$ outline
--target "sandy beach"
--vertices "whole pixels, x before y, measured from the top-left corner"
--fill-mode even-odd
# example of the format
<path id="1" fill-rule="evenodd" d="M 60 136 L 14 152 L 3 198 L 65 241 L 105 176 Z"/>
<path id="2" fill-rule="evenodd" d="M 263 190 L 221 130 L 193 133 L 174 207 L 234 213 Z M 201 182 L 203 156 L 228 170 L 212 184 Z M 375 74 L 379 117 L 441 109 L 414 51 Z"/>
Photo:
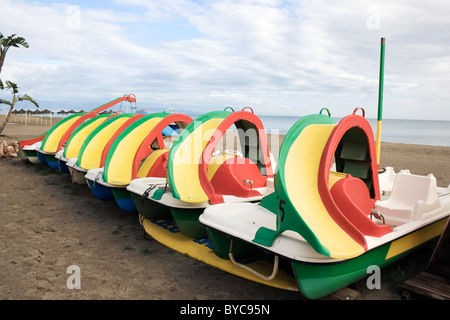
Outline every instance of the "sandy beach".
<path id="1" fill-rule="evenodd" d="M 31 164 L 19 158 L 0 159 L 0 300 L 116 300 L 302 300 L 300 293 L 280 290 L 239 278 L 169 249 L 147 236 L 138 221 L 138 215 L 122 211 L 114 201 L 102 201 L 94 197 L 87 186 L 73 184 L 68 174 L 58 173 L 46 166 Z M 448 186 L 450 182 L 450 148 L 402 144 L 382 143 L 380 167 L 391 166 L 396 170 L 407 169 L 416 174 L 435 174 L 439 186 Z M 350 287 L 360 292 L 360 300 L 388 300 L 401 299 L 401 291 L 397 286 L 393 275 L 409 277 L 425 268 L 433 248 L 424 248 L 409 258 L 403 260 L 383 271 L 382 289 L 367 290 L 364 279 Z M 0 141 L 30 138 L 48 130 L 50 126 L 9 123 Z M 81 289 L 71 289 L 67 288 L 68 269 L 72 265 L 79 266 L 81 273 Z M 411 273 L 398 272 L 409 269 Z"/>

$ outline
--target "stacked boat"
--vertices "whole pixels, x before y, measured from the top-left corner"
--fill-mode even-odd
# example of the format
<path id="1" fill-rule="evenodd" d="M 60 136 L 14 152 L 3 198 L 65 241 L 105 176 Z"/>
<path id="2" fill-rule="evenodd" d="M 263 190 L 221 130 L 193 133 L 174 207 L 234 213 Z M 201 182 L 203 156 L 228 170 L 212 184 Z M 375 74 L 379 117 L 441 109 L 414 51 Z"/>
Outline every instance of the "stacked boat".
<path id="1" fill-rule="evenodd" d="M 164 177 L 166 173 L 166 164 L 171 140 L 193 120 L 187 115 L 175 113 L 153 113 L 138 118 L 132 123 L 125 123 L 116 133 L 121 132 L 110 140 L 111 143 L 100 168 L 93 168 L 88 170 L 85 177 L 95 196 L 103 198 L 105 194 L 115 199 L 119 207 L 127 211 L 137 211 L 133 201 L 126 187 L 135 178 L 149 176 Z M 163 133 L 168 130 L 172 131 L 167 135 Z"/>
<path id="2" fill-rule="evenodd" d="M 338 122 L 328 115 L 319 113 L 300 118 L 288 132 L 281 146 L 276 166 L 270 153 L 266 132 L 260 119 L 250 108 L 237 111 L 228 108 L 221 111 L 208 112 L 194 119 L 184 114 L 163 112 L 157 113 L 118 113 L 106 115 L 99 114 L 100 109 L 66 118 L 40 137 L 18 143 L 31 162 L 37 158 L 55 168 L 69 173 L 74 183 L 87 183 L 96 198 L 115 201 L 126 212 L 136 212 L 145 231 L 155 239 L 168 247 L 238 276 L 282 289 L 298 291 L 307 298 L 314 299 L 323 297 L 368 275 L 367 268 L 374 265 L 384 267 L 441 235 L 450 216 L 450 187 L 438 187 L 434 175 L 420 176 L 405 170 L 396 172 L 390 167 L 379 170 L 373 132 L 367 120 L 354 112 Z M 135 98 L 128 95 L 124 100 Z"/>
<path id="3" fill-rule="evenodd" d="M 82 112 L 74 114 L 64 118 L 53 126 L 49 131 L 33 138 L 18 141 L 19 147 L 23 152 L 29 161 L 34 163 L 38 162 L 47 163 L 50 167 L 64 171 L 66 171 L 65 167 L 59 167 L 59 158 L 55 158 L 56 154 L 62 150 L 74 131 L 81 125 L 87 126 L 86 121 L 93 118 L 98 118 L 100 113 L 107 111 L 116 105 L 125 101 L 132 103 L 136 103 L 136 98 L 132 93 L 115 99 L 96 108 L 95 108 L 88 112 Z"/>

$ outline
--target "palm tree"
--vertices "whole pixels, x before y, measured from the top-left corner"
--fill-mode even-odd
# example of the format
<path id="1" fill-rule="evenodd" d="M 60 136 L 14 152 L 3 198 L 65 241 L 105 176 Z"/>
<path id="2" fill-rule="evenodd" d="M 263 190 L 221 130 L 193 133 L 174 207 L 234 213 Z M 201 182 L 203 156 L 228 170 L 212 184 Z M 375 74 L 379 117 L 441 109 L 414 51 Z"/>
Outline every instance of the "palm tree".
<path id="1" fill-rule="evenodd" d="M 16 34 L 13 34 L 7 37 L 4 37 L 2 33 L 0 33 L 0 73 L 3 66 L 7 51 L 8 51 L 10 47 L 19 47 L 20 45 L 26 48 L 30 47 L 29 46 L 25 39 L 22 37 L 16 37 Z"/>
<path id="2" fill-rule="evenodd" d="M 37 107 L 39 108 L 39 107 L 38 103 L 31 98 L 31 97 L 26 94 L 22 95 L 24 96 L 19 96 L 18 93 L 19 93 L 17 84 L 14 83 L 10 81 L 5 81 L 6 87 L 8 89 L 12 90 L 13 96 L 13 98 L 11 102 L 3 99 L 0 99 L 0 104 L 5 104 L 10 106 L 9 112 L 8 113 L 4 122 L 0 128 L 0 134 L 2 133 L 10 119 L 12 112 L 13 109 L 16 103 L 19 101 L 27 100 L 31 102 Z M 4 90 L 4 85 L 2 81 L 0 79 L 0 89 Z"/>

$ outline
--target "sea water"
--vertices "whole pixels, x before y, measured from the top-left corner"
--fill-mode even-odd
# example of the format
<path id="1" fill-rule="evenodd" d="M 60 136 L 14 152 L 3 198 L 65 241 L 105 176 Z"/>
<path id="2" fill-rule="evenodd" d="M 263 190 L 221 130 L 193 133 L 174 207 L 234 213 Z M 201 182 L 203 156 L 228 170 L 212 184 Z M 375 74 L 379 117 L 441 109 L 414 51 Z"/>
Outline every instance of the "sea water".
<path id="1" fill-rule="evenodd" d="M 383 119 L 381 129 L 381 141 L 386 142 L 425 145 L 450 147 L 450 121 L 428 120 L 387 119 Z M 263 115 L 258 115 L 262 122 L 268 134 L 280 134 L 285 135 L 289 130 L 302 116 Z M 370 124 L 375 138 L 377 134 L 377 119 L 367 118 Z M 194 119 L 202 113 L 187 113 Z M 333 117 L 337 124 L 342 118 Z"/>
<path id="2" fill-rule="evenodd" d="M 450 121 L 424 120 L 385 119 L 383 119 L 381 129 L 381 141 L 386 142 L 412 144 L 440 146 L 445 146 L 450 147 Z M 300 117 L 288 116 L 272 116 L 262 115 L 258 117 L 262 120 L 264 126 L 268 133 L 273 133 L 286 134 L 291 127 L 300 119 Z M 371 125 L 375 138 L 377 133 L 377 119 L 367 119 Z M 337 123 L 341 118 L 333 118 Z"/>

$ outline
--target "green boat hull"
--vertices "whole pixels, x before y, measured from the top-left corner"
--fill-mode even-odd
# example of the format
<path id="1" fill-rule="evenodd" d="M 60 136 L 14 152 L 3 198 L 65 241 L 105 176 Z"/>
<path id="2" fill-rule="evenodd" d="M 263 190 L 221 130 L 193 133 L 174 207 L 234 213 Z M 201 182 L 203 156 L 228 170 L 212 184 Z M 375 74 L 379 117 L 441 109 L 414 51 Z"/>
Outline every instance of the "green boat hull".
<path id="1" fill-rule="evenodd" d="M 445 226 L 446 220 L 443 219 L 403 237 L 369 251 L 357 257 L 352 259 L 328 263 L 312 263 L 293 260 L 289 260 L 296 281 L 300 292 L 305 298 L 312 299 L 319 299 L 368 276 L 372 273 L 368 267 L 377 266 L 381 269 L 408 255 L 431 242 L 437 241 Z M 213 249 L 216 255 L 223 259 L 229 259 L 228 255 L 232 238 L 220 231 L 205 226 Z M 254 249 L 265 251 L 255 245 L 235 238 L 232 245 L 234 258 L 242 258 L 246 255 L 252 255 Z M 404 250 L 398 248 L 399 243 Z M 414 238 L 413 242 L 408 241 Z M 432 236 L 424 236 L 428 234 Z M 422 238 L 424 240 L 416 240 Z"/>
<path id="2" fill-rule="evenodd" d="M 231 238 L 223 233 L 214 230 L 210 228 L 206 227 L 208 238 L 210 239 L 213 251 L 218 256 L 223 259 L 229 259 L 229 255 L 231 242 Z M 233 255 L 236 259 L 240 259 L 249 256 L 254 255 L 257 250 L 255 246 L 248 243 L 244 241 L 237 239 L 233 239 L 232 250 Z"/>
<path id="3" fill-rule="evenodd" d="M 133 192 L 130 192 L 132 198 L 137 211 L 143 216 L 148 219 L 167 218 L 172 218 L 180 232 L 187 237 L 195 239 L 205 237 L 207 233 L 205 228 L 199 221 L 199 216 L 204 212 L 204 208 L 187 209 L 170 207 L 153 200 L 141 196 Z M 160 198 L 154 196 L 152 197 L 159 200 Z"/>
<path id="4" fill-rule="evenodd" d="M 327 264 L 312 264 L 295 262 L 291 261 L 292 266 L 299 289 L 303 296 L 309 299 L 319 299 L 370 275 L 373 272 L 368 267 L 377 266 L 381 269 L 412 253 L 424 245 L 421 245 L 409 250 L 389 259 L 385 259 L 387 253 L 391 244 L 386 245 L 366 253 L 358 257 L 341 263 Z"/>
<path id="5" fill-rule="evenodd" d="M 195 209 L 188 209 L 170 208 L 172 215 L 173 219 L 174 219 L 177 226 L 181 233 L 190 238 L 197 238 L 206 237 L 207 232 L 205 227 L 199 223 L 199 217 L 203 212 L 205 208 Z"/>
<path id="6" fill-rule="evenodd" d="M 24 150 L 22 149 L 25 155 L 28 159 L 36 159 L 37 157 L 37 151 L 35 150 Z"/>
<path id="7" fill-rule="evenodd" d="M 166 218 L 171 217 L 171 212 L 169 207 L 162 205 L 157 202 L 144 197 L 138 195 L 132 192 L 131 191 L 131 196 L 134 203 L 137 211 L 143 216 L 148 219 Z"/>

